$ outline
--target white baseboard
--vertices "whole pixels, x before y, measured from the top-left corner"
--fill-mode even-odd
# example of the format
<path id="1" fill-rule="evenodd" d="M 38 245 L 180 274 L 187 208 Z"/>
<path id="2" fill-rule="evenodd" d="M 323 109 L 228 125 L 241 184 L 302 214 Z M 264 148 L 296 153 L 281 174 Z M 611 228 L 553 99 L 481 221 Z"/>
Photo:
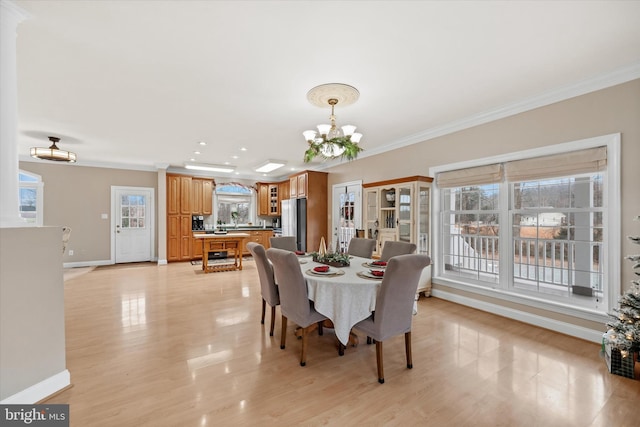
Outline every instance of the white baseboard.
<path id="1" fill-rule="evenodd" d="M 158 259 L 157 264 L 160 265 L 167 265 L 168 263 L 169 262 L 165 259 Z"/>
<path id="2" fill-rule="evenodd" d="M 601 345 L 603 332 L 560 321 L 494 304 L 432 288 L 432 296 L 488 312 L 500 315 L 505 317 L 550 330 L 596 343 Z"/>
<path id="3" fill-rule="evenodd" d="M 34 404 L 48 397 L 70 385 L 70 373 L 67 369 L 25 389 L 1 401 L 0 404 Z"/>
<path id="4" fill-rule="evenodd" d="M 75 262 L 63 263 L 63 268 L 70 268 L 85 267 L 98 266 L 113 265 L 114 263 L 113 261 L 109 260 L 96 260 L 92 261 L 85 261 Z"/>

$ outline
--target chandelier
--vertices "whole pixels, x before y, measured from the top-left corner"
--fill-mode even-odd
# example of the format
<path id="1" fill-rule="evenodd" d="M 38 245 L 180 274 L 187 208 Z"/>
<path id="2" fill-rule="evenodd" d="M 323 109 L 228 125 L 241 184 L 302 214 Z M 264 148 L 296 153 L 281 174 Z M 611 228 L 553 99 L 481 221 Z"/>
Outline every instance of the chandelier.
<path id="1" fill-rule="evenodd" d="M 47 138 L 53 143 L 48 148 L 40 147 L 31 147 L 30 152 L 31 157 L 46 160 L 67 162 L 72 163 L 76 163 L 76 154 L 72 152 L 61 150 L 57 147 L 56 143 L 60 141 L 60 138 L 56 137 L 50 136 Z"/>
<path id="2" fill-rule="evenodd" d="M 355 133 L 356 127 L 352 125 L 336 126 L 335 106 L 338 104 L 343 105 L 349 105 L 355 102 L 360 97 L 357 89 L 346 84 L 332 83 L 314 87 L 307 94 L 307 98 L 311 104 L 321 107 L 331 106 L 330 124 L 321 124 L 317 126 L 318 131 L 310 130 L 304 131 L 303 136 L 310 146 L 305 153 L 304 161 L 308 162 L 318 155 L 328 159 L 342 157 L 352 161 L 362 149 L 358 144 L 362 137 L 361 133 Z"/>

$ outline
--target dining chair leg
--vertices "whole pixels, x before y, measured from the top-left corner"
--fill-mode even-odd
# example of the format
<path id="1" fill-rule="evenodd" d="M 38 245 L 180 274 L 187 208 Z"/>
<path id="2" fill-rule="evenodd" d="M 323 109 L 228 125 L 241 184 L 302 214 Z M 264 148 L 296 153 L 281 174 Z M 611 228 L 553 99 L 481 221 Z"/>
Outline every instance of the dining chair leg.
<path id="1" fill-rule="evenodd" d="M 377 361 L 378 381 L 381 384 L 385 383 L 384 382 L 383 363 L 383 349 L 382 342 L 378 341 L 376 341 L 376 357 Z"/>
<path id="2" fill-rule="evenodd" d="M 405 348 L 406 354 L 407 366 L 408 370 L 413 368 L 412 361 L 411 339 L 411 333 L 410 331 L 406 333 L 405 334 Z"/>
<path id="3" fill-rule="evenodd" d="M 368 345 L 372 344 L 373 342 L 372 338 L 369 336 L 367 336 L 367 340 L 366 341 Z"/>
<path id="4" fill-rule="evenodd" d="M 271 308 L 271 319 L 270 332 L 270 336 L 273 336 L 274 334 L 275 320 L 276 312 L 276 308 L 277 307 L 273 306 Z"/>
<path id="5" fill-rule="evenodd" d="M 319 321 L 321 322 L 318 322 L 318 335 L 323 336 L 323 321 Z"/>
<path id="6" fill-rule="evenodd" d="M 304 367 L 306 364 L 307 343 L 308 341 L 308 327 L 304 327 L 306 328 L 302 328 L 302 348 L 301 355 L 300 366 Z"/>
<path id="7" fill-rule="evenodd" d="M 262 301 L 262 311 L 261 320 L 261 324 L 264 324 L 265 314 L 266 306 L 266 302 L 263 298 Z"/>
<path id="8" fill-rule="evenodd" d="M 346 347 L 340 341 L 338 344 L 338 350 L 339 356 L 343 356 Z"/>
<path id="9" fill-rule="evenodd" d="M 280 347 L 281 349 L 285 349 L 286 336 L 287 324 L 287 319 L 283 314 L 282 317 L 282 322 L 281 339 L 281 343 Z"/>

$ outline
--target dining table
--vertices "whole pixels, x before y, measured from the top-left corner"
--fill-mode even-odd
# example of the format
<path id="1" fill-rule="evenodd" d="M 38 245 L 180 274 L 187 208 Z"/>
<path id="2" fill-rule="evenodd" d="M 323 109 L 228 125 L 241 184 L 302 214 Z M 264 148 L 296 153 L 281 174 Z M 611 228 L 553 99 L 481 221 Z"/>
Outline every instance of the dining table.
<path id="1" fill-rule="evenodd" d="M 303 275 L 306 281 L 309 299 L 313 301 L 315 310 L 327 317 L 332 321 L 335 333 L 340 343 L 346 346 L 349 342 L 351 329 L 356 323 L 369 317 L 375 309 L 377 296 L 383 277 L 376 277 L 371 274 L 371 270 L 385 271 L 381 268 L 370 264 L 376 260 L 358 257 L 350 257 L 350 265 L 343 267 L 329 267 L 329 271 L 325 273 L 314 272 L 314 268 L 325 265 L 314 261 L 310 255 L 302 255 L 298 257 Z"/>

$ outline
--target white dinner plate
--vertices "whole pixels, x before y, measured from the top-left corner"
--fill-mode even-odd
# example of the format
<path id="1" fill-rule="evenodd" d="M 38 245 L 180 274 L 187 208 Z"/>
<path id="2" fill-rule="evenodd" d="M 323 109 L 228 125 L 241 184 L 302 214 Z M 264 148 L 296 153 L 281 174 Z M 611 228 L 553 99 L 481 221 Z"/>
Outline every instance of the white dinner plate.
<path id="1" fill-rule="evenodd" d="M 362 264 L 365 267 L 375 269 L 384 269 L 388 266 L 384 265 L 377 265 L 373 264 L 370 262 L 366 262 Z"/>
<path id="2" fill-rule="evenodd" d="M 308 273 L 312 275 L 323 276 L 331 276 L 340 275 L 344 274 L 344 271 L 338 269 L 333 267 L 329 267 L 329 270 L 326 272 L 318 272 L 313 270 L 312 268 L 307 270 L 307 274 Z"/>
<path id="3" fill-rule="evenodd" d="M 370 271 L 365 271 L 361 272 L 361 274 L 366 277 L 374 279 L 383 279 L 384 276 L 377 276 L 373 275 Z"/>

